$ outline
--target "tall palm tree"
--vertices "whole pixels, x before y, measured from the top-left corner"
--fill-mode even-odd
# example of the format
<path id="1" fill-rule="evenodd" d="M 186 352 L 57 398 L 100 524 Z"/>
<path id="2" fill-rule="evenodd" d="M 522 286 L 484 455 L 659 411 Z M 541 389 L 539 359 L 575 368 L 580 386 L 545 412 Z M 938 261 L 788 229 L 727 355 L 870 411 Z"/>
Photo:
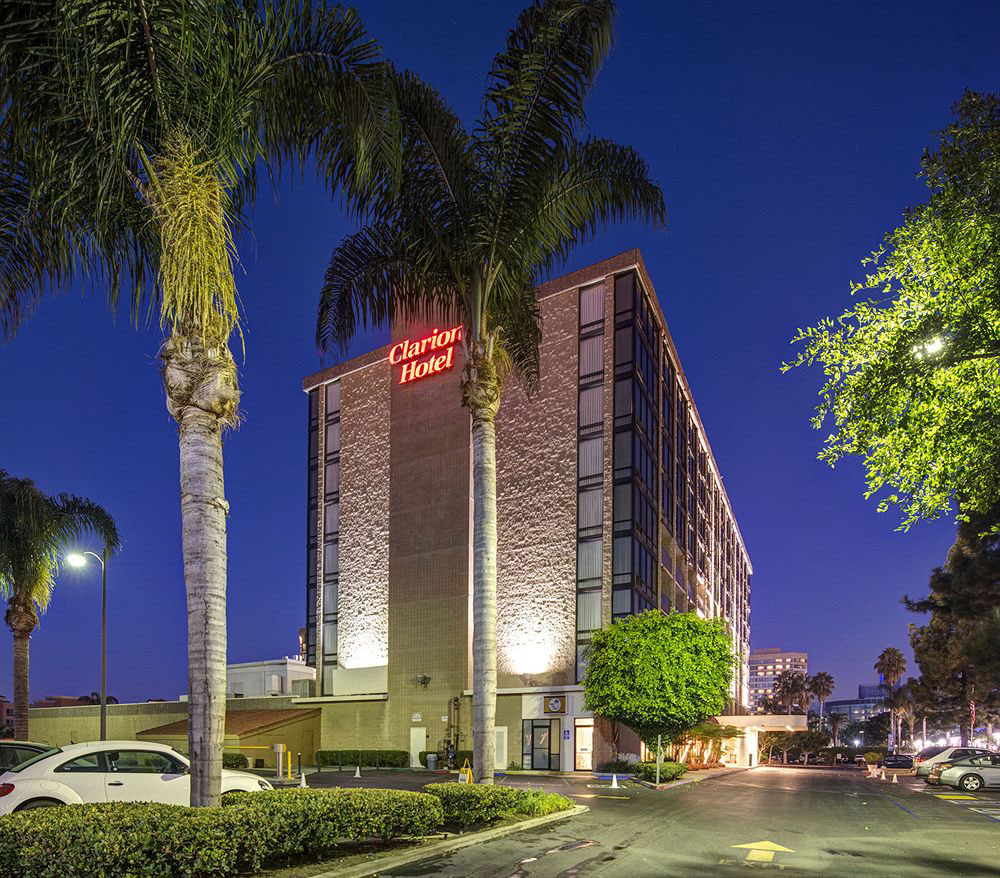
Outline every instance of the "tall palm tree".
<path id="1" fill-rule="evenodd" d="M 166 337 L 160 353 L 167 408 L 179 427 L 182 542 L 188 609 L 189 681 L 189 748 L 192 764 L 191 804 L 212 805 L 219 800 L 225 703 L 226 617 L 226 521 L 229 511 L 223 484 L 222 434 L 237 422 L 240 393 L 237 369 L 229 344 L 234 332 L 243 343 L 233 267 L 237 257 L 233 240 L 254 197 L 259 161 L 315 160 L 330 183 L 345 182 L 349 199 L 357 199 L 374 162 L 392 163 L 393 139 L 387 125 L 385 76 L 376 50 L 353 11 L 285 0 L 264 4 L 227 0 L 64 0 L 58 3 L 12 2 L 0 10 L 0 181 L 18 183 L 9 197 L 0 199 L 0 248 L 0 322 L 8 335 L 37 299 L 41 283 L 81 279 L 106 288 L 113 306 L 123 290 L 131 294 L 133 317 L 158 313 Z M 9 211 L 27 203 L 32 221 L 23 229 Z"/>
<path id="2" fill-rule="evenodd" d="M 787 712 L 790 713 L 797 704 L 801 710 L 801 703 L 808 691 L 806 676 L 799 671 L 786 670 L 780 672 L 775 679 L 774 690 L 775 697 L 784 705 Z"/>
<path id="3" fill-rule="evenodd" d="M 392 79 L 404 143 L 400 178 L 386 183 L 371 203 L 366 226 L 336 247 L 327 271 L 318 309 L 317 340 L 321 352 L 344 347 L 361 326 L 380 325 L 395 318 L 432 314 L 462 322 L 466 357 L 461 384 L 462 403 L 471 414 L 473 501 L 473 707 L 474 763 L 477 780 L 492 784 L 495 758 L 496 640 L 496 488 L 495 421 L 505 380 L 516 371 L 533 390 L 539 383 L 540 323 L 535 284 L 602 222 L 639 217 L 662 223 L 665 213 L 662 194 L 637 152 L 603 139 L 579 139 L 584 121 L 584 102 L 610 46 L 614 8 L 612 0 L 538 0 L 520 14 L 503 51 L 496 56 L 489 74 L 481 121 L 469 133 L 436 90 L 405 74 Z"/>
<path id="4" fill-rule="evenodd" d="M 13 633 L 14 645 L 13 665 L 14 677 L 14 730 L 16 737 L 28 738 L 29 680 L 29 640 L 51 598 L 59 565 L 59 551 L 88 532 L 101 539 L 108 553 L 118 548 L 120 540 L 114 521 L 104 509 L 88 499 L 67 494 L 45 495 L 28 479 L 13 477 L 0 469 L 0 594 L 8 600 L 5 621 Z"/>
<path id="5" fill-rule="evenodd" d="M 880 674 L 889 688 L 890 696 L 895 689 L 896 685 L 905 673 L 906 669 L 906 660 L 904 655 L 898 648 L 888 647 L 882 651 L 874 665 L 874 670 Z M 891 726 L 894 737 L 894 742 L 898 741 L 897 724 L 897 717 L 895 711 L 890 711 Z M 897 749 L 894 743 L 893 752 Z"/>
<path id="6" fill-rule="evenodd" d="M 828 672 L 819 672 L 809 677 L 807 681 L 809 691 L 811 695 L 817 698 L 820 707 L 819 716 L 819 725 L 821 730 L 823 725 L 823 713 L 825 701 L 832 695 L 835 687 L 835 683 L 833 678 Z"/>
<path id="7" fill-rule="evenodd" d="M 839 731 L 844 721 L 848 718 L 846 714 L 832 712 L 828 717 L 831 727 L 834 746 L 838 746 L 839 736 Z"/>

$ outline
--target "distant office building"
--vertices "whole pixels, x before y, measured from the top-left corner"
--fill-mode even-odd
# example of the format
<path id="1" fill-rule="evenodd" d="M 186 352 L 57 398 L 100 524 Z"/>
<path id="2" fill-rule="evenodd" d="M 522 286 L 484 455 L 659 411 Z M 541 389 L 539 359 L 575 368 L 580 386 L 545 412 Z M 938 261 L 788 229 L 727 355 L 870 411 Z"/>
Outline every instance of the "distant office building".
<path id="1" fill-rule="evenodd" d="M 759 706 L 759 700 L 764 697 L 773 698 L 775 681 L 782 671 L 792 671 L 806 675 L 808 671 L 808 653 L 787 651 L 776 647 L 751 650 L 749 660 L 749 706 L 753 713 L 765 713 Z"/>
<path id="2" fill-rule="evenodd" d="M 836 713 L 847 717 L 847 722 L 854 723 L 861 723 L 878 714 L 886 711 L 883 702 L 890 691 L 890 687 L 882 681 L 873 685 L 866 685 L 862 684 L 858 686 L 858 698 L 833 701 L 827 701 L 825 705 L 825 712 L 826 716 Z"/>

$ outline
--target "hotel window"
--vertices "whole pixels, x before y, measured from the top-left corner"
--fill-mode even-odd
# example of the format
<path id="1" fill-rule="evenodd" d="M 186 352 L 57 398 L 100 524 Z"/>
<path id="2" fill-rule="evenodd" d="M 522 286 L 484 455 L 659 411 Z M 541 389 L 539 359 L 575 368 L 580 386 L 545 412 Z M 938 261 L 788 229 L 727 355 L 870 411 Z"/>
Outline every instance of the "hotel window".
<path id="1" fill-rule="evenodd" d="M 339 469 L 341 445 L 341 385 L 339 381 L 325 385 L 324 450 L 325 483 L 324 488 L 322 623 L 322 663 L 325 669 L 319 684 L 323 694 L 329 694 L 330 669 L 337 666 L 337 644 L 339 569 Z"/>
<path id="2" fill-rule="evenodd" d="M 602 628 L 604 428 L 604 284 L 596 284 L 579 291 L 578 432 L 577 579 L 577 649 L 576 680 L 581 680 L 585 672 L 586 652 L 595 630 Z M 530 765 L 532 757 L 529 753 L 526 757 Z"/>
<path id="3" fill-rule="evenodd" d="M 316 566 L 319 536 L 318 531 L 318 474 L 319 470 L 318 453 L 319 413 L 319 390 L 311 390 L 308 395 L 308 410 L 307 425 L 308 431 L 307 454 L 307 546 L 306 573 L 306 596 L 307 662 L 315 665 L 316 615 L 316 596 L 317 570 Z"/>

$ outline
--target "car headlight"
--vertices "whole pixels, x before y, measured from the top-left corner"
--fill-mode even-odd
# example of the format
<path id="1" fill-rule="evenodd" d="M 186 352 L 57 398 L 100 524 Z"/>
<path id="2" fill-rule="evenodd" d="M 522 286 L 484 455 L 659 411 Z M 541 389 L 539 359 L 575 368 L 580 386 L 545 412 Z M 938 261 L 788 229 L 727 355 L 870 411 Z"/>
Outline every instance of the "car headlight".
<path id="1" fill-rule="evenodd" d="M 268 782 L 259 778 L 258 783 L 262 790 L 269 790 L 273 789 L 272 785 Z"/>

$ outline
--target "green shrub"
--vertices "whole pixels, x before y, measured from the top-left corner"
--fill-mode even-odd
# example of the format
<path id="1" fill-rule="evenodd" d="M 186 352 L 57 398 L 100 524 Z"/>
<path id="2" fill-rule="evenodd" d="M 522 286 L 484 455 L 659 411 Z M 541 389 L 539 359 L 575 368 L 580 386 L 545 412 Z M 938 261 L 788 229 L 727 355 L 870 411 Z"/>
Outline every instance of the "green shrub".
<path id="1" fill-rule="evenodd" d="M 249 760 L 245 754 L 234 752 L 223 752 L 223 768 L 236 770 L 249 768 Z"/>
<path id="2" fill-rule="evenodd" d="M 660 783 L 666 783 L 678 779 L 688 770 L 688 765 L 681 763 L 667 761 L 660 763 Z M 656 762 L 642 762 L 634 765 L 634 773 L 637 778 L 649 782 L 656 782 Z"/>
<path id="3" fill-rule="evenodd" d="M 878 763 L 886 754 L 885 750 L 879 751 L 872 750 L 865 752 L 864 756 L 866 764 L 873 765 Z"/>
<path id="4" fill-rule="evenodd" d="M 0 820 L 0 875 L 28 878 L 213 878 L 251 872 L 298 857 L 330 853 L 344 840 L 376 838 L 385 839 L 403 835 L 425 835 L 439 827 L 444 817 L 441 802 L 431 795 L 394 790 L 290 790 L 231 794 L 220 807 L 195 809 L 180 806 L 140 803 L 114 803 L 79 805 L 16 813 Z"/>
<path id="5" fill-rule="evenodd" d="M 574 807 L 572 801 L 563 796 L 524 789 L 498 785 L 482 785 L 455 783 L 436 783 L 425 785 L 424 791 L 441 799 L 445 821 L 457 823 L 465 828 L 487 824 L 511 815 L 540 816 Z"/>
<path id="6" fill-rule="evenodd" d="M 354 750 L 322 750 L 317 753 L 319 767 L 332 766 L 398 767 L 407 767 L 409 763 L 409 752 L 404 750 Z"/>
<path id="7" fill-rule="evenodd" d="M 447 768 L 447 753 L 436 751 L 421 751 L 418 755 L 419 762 L 425 769 L 427 766 L 427 756 L 429 752 L 438 752 L 438 769 Z M 456 752 L 456 768 L 460 769 L 463 765 L 467 758 L 471 766 L 473 763 L 473 755 L 472 751 L 460 750 Z"/>
<path id="8" fill-rule="evenodd" d="M 636 763 L 621 759 L 601 763 L 598 767 L 598 773 L 604 773 L 631 774 Z"/>

